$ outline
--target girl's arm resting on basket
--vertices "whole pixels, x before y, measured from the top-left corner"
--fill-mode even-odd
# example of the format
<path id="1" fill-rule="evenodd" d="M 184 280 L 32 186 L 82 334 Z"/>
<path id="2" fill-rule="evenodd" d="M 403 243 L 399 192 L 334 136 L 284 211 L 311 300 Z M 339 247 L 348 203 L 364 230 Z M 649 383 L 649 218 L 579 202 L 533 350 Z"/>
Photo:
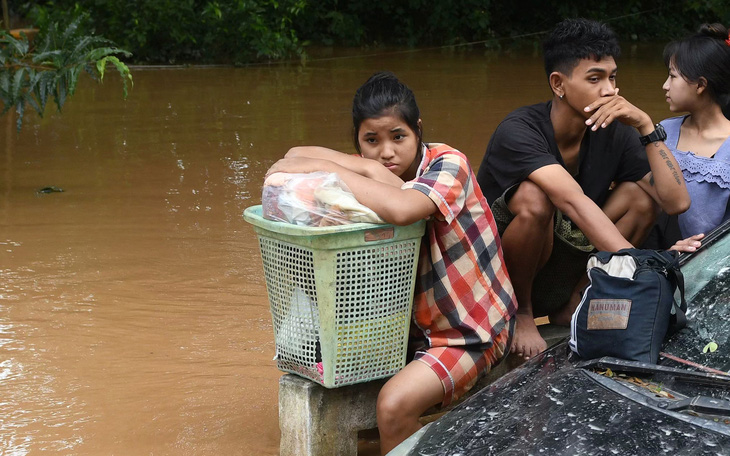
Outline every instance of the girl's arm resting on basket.
<path id="1" fill-rule="evenodd" d="M 299 157 L 281 159 L 272 166 L 266 174 L 269 175 L 277 172 L 298 173 L 307 173 L 319 171 L 323 171 L 336 173 L 345 183 L 358 201 L 371 209 L 387 222 L 396 225 L 408 225 L 431 215 L 437 211 L 437 206 L 429 197 L 417 190 L 405 189 L 364 176 L 333 161 L 319 158 L 304 158 Z M 389 170 L 373 160 L 369 160 L 389 172 Z M 355 157 L 361 160 L 366 160 L 359 157 Z"/>
<path id="2" fill-rule="evenodd" d="M 375 160 L 367 159 L 357 155 L 348 154 L 324 147 L 314 146 L 298 146 L 290 149 L 285 156 L 285 158 L 300 158 L 323 159 L 333 162 L 351 171 L 374 180 L 395 186 L 400 187 L 404 182 L 381 164 Z"/>

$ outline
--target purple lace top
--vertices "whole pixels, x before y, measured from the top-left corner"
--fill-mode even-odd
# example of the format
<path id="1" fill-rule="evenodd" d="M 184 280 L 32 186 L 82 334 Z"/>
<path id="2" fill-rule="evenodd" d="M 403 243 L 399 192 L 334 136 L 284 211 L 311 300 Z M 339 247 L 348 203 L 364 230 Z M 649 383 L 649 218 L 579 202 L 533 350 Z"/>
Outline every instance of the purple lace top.
<path id="1" fill-rule="evenodd" d="M 689 151 L 682 151 L 677 149 L 681 125 L 687 116 L 668 118 L 661 122 L 667 133 L 666 145 L 673 153 L 682 171 L 691 200 L 691 205 L 688 211 L 678 216 L 681 233 L 684 238 L 701 233 L 707 233 L 730 217 L 730 211 L 727 204 L 730 199 L 730 137 L 724 142 L 712 158 L 698 156 Z"/>

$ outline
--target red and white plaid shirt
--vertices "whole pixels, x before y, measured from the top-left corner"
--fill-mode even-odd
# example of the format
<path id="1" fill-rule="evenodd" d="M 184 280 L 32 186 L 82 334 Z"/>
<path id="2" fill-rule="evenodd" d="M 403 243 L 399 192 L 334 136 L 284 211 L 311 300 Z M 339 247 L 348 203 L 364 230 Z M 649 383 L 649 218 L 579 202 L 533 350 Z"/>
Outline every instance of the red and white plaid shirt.
<path id="1" fill-rule="evenodd" d="M 429 144 L 423 151 L 423 158 L 415 179 L 404 184 L 401 188 L 418 190 L 428 196 L 439 209 L 428 221 L 425 237 L 421 247 L 415 296 L 411 337 L 425 339 L 430 347 L 458 346 L 489 347 L 494 337 L 500 333 L 517 309 L 517 302 L 506 268 L 494 218 L 465 156 L 457 150 L 443 144 Z"/>

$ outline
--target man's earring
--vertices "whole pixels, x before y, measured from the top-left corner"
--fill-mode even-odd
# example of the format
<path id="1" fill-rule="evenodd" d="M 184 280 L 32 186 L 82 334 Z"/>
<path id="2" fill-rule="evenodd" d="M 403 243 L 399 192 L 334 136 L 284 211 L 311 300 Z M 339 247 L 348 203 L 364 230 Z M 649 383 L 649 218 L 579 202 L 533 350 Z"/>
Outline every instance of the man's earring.
<path id="1" fill-rule="evenodd" d="M 564 95 L 559 95 L 559 99 L 562 100 L 564 99 Z"/>

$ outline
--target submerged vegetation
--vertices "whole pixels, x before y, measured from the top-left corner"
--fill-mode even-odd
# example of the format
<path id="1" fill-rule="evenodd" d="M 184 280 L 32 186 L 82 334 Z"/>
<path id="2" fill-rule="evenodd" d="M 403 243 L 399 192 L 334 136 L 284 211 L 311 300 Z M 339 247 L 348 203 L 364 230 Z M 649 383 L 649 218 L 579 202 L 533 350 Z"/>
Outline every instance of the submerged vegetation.
<path id="1" fill-rule="evenodd" d="M 74 94 L 80 76 L 84 71 L 99 82 L 103 80 L 107 65 L 114 67 L 120 74 L 125 98 L 132 83 L 132 77 L 126 64 L 119 60 L 119 56 L 130 57 L 131 53 L 117 47 L 110 41 L 103 38 L 82 33 L 79 29 L 80 16 L 63 29 L 55 23 L 49 23 L 32 42 L 23 32 L 18 38 L 5 31 L 0 32 L 0 100 L 4 106 L 0 115 L 4 115 L 13 107 L 17 113 L 17 130 L 21 129 L 26 108 L 30 107 L 42 116 L 47 103 L 51 98 L 60 111 L 68 98 Z"/>

